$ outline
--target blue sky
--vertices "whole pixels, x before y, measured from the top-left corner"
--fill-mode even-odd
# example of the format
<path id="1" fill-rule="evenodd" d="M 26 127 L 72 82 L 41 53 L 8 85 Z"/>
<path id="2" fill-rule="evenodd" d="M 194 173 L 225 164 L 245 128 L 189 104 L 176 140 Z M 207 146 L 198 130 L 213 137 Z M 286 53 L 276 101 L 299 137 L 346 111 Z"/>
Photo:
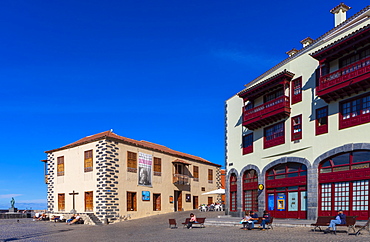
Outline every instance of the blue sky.
<path id="1" fill-rule="evenodd" d="M 46 208 L 46 186 L 43 181 L 43 163 L 39 161 L 46 158 L 44 151 L 64 146 L 86 136 L 112 129 L 119 135 L 139 140 L 145 140 L 167 146 L 173 149 L 199 156 L 218 164 L 224 165 L 224 105 L 226 100 L 242 89 L 244 85 L 287 57 L 285 52 L 293 48 L 301 49 L 300 41 L 308 36 L 315 39 L 334 27 L 334 16 L 328 11 L 341 2 L 314 0 L 307 2 L 289 0 L 283 1 L 273 1 L 161 0 L 127 0 L 123 1 L 73 0 L 56 1 L 36 0 L 2 0 L 0 11 L 0 78 L 2 85 L 0 89 L 0 102 L 2 134 L 0 148 L 2 171 L 0 178 L 0 208 L 9 208 L 11 197 L 16 199 L 16 207 L 41 209 Z M 346 17 L 351 16 L 367 6 L 363 1 L 348 0 L 344 3 L 352 7 Z"/>

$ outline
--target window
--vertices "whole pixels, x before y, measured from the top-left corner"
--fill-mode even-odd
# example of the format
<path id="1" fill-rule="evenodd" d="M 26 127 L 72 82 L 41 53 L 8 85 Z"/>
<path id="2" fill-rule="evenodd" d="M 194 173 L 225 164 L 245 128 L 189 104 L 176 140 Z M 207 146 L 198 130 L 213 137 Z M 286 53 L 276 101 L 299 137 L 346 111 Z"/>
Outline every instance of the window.
<path id="1" fill-rule="evenodd" d="M 297 115 L 299 116 L 292 117 L 291 122 L 292 122 L 291 125 L 292 129 L 291 136 L 291 140 L 293 141 L 297 140 L 302 139 L 302 115 Z"/>
<path id="2" fill-rule="evenodd" d="M 199 181 L 199 167 L 197 166 L 193 166 L 193 181 Z"/>
<path id="3" fill-rule="evenodd" d="M 132 152 L 128 151 L 127 154 L 127 171 L 130 172 L 137 173 L 137 153 Z"/>
<path id="4" fill-rule="evenodd" d="M 307 174 L 307 168 L 304 164 L 296 163 L 285 163 L 287 164 L 282 164 L 278 165 L 271 169 L 267 172 L 267 180 L 271 180 L 289 178 L 306 176 Z"/>
<path id="5" fill-rule="evenodd" d="M 244 195 L 243 202 L 244 200 L 243 207 L 243 211 L 251 211 L 249 210 L 257 211 L 258 209 L 258 176 L 256 171 L 252 169 L 244 172 L 243 179 L 243 197 Z"/>
<path id="6" fill-rule="evenodd" d="M 233 174 L 235 173 L 231 174 L 230 179 L 230 211 L 234 211 L 233 212 L 237 211 L 237 178 L 235 174 Z"/>
<path id="7" fill-rule="evenodd" d="M 93 150 L 89 150 L 84 152 L 84 170 L 85 172 L 89 172 L 93 171 Z"/>
<path id="8" fill-rule="evenodd" d="M 62 194 L 58 194 L 58 211 L 65 211 L 65 195 L 63 192 Z"/>
<path id="9" fill-rule="evenodd" d="M 283 88 L 279 88 L 279 89 L 267 94 L 267 95 L 264 96 L 264 103 L 271 101 L 275 99 L 284 95 L 284 91 Z"/>
<path id="10" fill-rule="evenodd" d="M 325 134 L 323 133 L 328 133 L 328 108 L 327 106 L 316 110 L 316 135 Z"/>
<path id="11" fill-rule="evenodd" d="M 302 101 L 302 77 L 300 77 L 292 81 L 292 104 L 298 103 L 298 102 Z"/>
<path id="12" fill-rule="evenodd" d="M 58 157 L 57 160 L 57 176 L 64 176 L 64 156 L 60 156 L 62 157 Z"/>
<path id="13" fill-rule="evenodd" d="M 370 167 L 370 151 L 353 151 L 355 152 L 346 153 L 337 155 L 324 161 L 320 164 L 320 170 L 319 168 L 320 173 L 327 173 L 345 171 L 349 174 L 349 171 L 356 170 L 356 172 L 360 169 L 365 169 Z"/>
<path id="14" fill-rule="evenodd" d="M 342 129 L 362 124 L 370 122 L 370 96 L 368 93 L 367 95 L 363 95 L 340 103 L 339 128 L 340 129 Z"/>
<path id="15" fill-rule="evenodd" d="M 265 127 L 264 134 L 265 132 L 264 143 L 264 149 L 285 143 L 285 139 L 284 122 L 280 122 L 280 123 L 275 124 L 266 128 Z"/>
<path id="16" fill-rule="evenodd" d="M 208 183 L 213 183 L 213 170 L 212 169 L 208 169 Z"/>
<path id="17" fill-rule="evenodd" d="M 154 192 L 153 197 L 153 211 L 161 211 L 161 196 L 160 192 L 159 194 L 155 194 Z"/>
<path id="18" fill-rule="evenodd" d="M 253 133 L 246 135 L 243 136 L 243 149 L 242 151 L 243 155 L 250 153 L 254 152 L 253 151 Z"/>
<path id="19" fill-rule="evenodd" d="M 158 158 L 154 157 L 154 176 L 161 176 L 161 158 Z"/>
<path id="20" fill-rule="evenodd" d="M 137 211 L 137 208 L 136 203 L 137 203 L 136 192 L 127 192 L 127 211 Z"/>

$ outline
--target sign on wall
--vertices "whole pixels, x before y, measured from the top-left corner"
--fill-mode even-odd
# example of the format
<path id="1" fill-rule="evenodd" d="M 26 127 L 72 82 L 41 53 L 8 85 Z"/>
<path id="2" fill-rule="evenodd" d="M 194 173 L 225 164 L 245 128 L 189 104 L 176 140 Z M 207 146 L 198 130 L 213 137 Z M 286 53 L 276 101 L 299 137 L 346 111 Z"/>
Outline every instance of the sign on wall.
<path id="1" fill-rule="evenodd" d="M 150 201 L 150 192 L 148 191 L 142 191 L 142 201 Z"/>
<path id="2" fill-rule="evenodd" d="M 138 184 L 140 185 L 147 186 L 151 186 L 152 184 L 152 179 L 151 175 L 152 167 L 152 159 L 153 161 L 152 155 L 139 152 L 139 161 L 138 166 L 139 170 L 138 175 Z"/>

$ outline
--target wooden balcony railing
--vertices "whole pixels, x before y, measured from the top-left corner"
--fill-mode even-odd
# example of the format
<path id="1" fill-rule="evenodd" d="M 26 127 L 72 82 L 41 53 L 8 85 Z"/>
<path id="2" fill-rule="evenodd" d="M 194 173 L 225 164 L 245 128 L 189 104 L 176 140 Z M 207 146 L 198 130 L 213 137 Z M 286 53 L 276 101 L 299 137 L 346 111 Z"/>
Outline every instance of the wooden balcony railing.
<path id="1" fill-rule="evenodd" d="M 179 174 L 173 174 L 173 184 L 180 185 L 190 185 L 190 179 L 189 175 Z"/>
<path id="2" fill-rule="evenodd" d="M 288 96 L 282 96 L 273 100 L 272 100 L 254 108 L 247 110 L 243 109 L 243 125 L 247 126 L 250 129 L 255 129 L 276 121 L 287 116 L 289 116 L 290 112 L 290 101 Z"/>
<path id="3" fill-rule="evenodd" d="M 363 59 L 350 65 L 342 68 L 336 71 L 320 77 L 320 81 L 318 89 L 317 87 L 318 94 L 320 97 L 320 92 L 326 91 L 326 89 L 329 89 L 334 90 L 342 88 L 343 87 L 338 84 L 344 83 L 354 78 L 361 76 L 365 74 L 370 73 L 370 57 Z M 337 86 L 336 88 L 334 87 Z"/>

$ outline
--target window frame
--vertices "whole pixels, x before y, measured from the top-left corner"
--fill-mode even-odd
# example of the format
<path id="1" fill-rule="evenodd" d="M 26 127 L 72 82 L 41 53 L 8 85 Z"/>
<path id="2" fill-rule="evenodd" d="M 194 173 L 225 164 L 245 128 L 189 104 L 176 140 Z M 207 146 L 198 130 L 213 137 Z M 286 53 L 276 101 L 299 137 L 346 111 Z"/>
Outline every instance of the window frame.
<path id="1" fill-rule="evenodd" d="M 153 161 L 154 165 L 153 170 L 154 171 L 153 174 L 155 176 L 161 176 L 162 174 L 161 168 L 162 166 L 162 162 L 161 158 L 155 157 L 154 157 Z"/>
<path id="2" fill-rule="evenodd" d="M 328 106 L 323 107 L 318 109 L 316 109 L 316 118 L 315 123 L 316 127 L 315 132 L 316 135 L 319 135 L 323 134 L 328 133 L 328 113 Z M 326 119 L 326 124 L 321 124 L 320 119 Z M 321 116 L 320 113 L 324 112 L 326 114 L 325 116 Z"/>
<path id="3" fill-rule="evenodd" d="M 208 183 L 213 183 L 213 170 L 212 169 L 208 169 Z"/>
<path id="4" fill-rule="evenodd" d="M 243 135 L 242 140 L 242 153 L 243 155 L 251 153 L 253 153 L 253 133 L 249 133 L 251 134 Z"/>
<path id="5" fill-rule="evenodd" d="M 57 176 L 64 176 L 65 174 L 65 167 L 64 156 L 60 156 L 58 157 L 57 158 Z"/>
<path id="6" fill-rule="evenodd" d="M 89 172 L 93 171 L 93 151 L 92 149 L 90 150 L 84 151 L 84 172 Z"/>
<path id="7" fill-rule="evenodd" d="M 294 141 L 302 139 L 302 125 L 303 127 L 302 120 L 302 114 L 295 116 L 291 118 L 291 141 Z M 297 132 L 294 131 L 298 130 L 297 131 Z"/>
<path id="8" fill-rule="evenodd" d="M 361 95 L 339 102 L 339 129 L 343 129 L 363 124 L 370 122 L 370 93 L 365 94 Z"/>
<path id="9" fill-rule="evenodd" d="M 127 151 L 127 170 L 128 172 L 137 173 L 137 153 L 129 151 Z M 134 157 L 136 158 L 133 158 Z"/>
<path id="10" fill-rule="evenodd" d="M 285 142 L 285 122 L 283 121 L 272 125 L 265 128 L 264 129 L 264 149 L 265 149 L 279 145 L 284 144 Z M 272 132 L 272 135 L 267 136 L 267 132 L 268 133 L 270 129 L 280 129 L 280 124 L 281 126 L 282 131 L 278 132 Z M 268 137 L 272 137 L 270 136 L 276 136 L 274 138 L 268 139 Z M 277 135 L 277 134 L 281 134 L 277 136 L 275 135 Z"/>
<path id="11" fill-rule="evenodd" d="M 193 181 L 197 181 L 198 183 L 199 179 L 199 166 L 193 166 Z"/>
<path id="12" fill-rule="evenodd" d="M 291 81 L 291 99 L 292 105 L 302 101 L 302 77 L 299 77 Z"/>
<path id="13" fill-rule="evenodd" d="M 135 192 L 127 191 L 126 196 L 127 196 L 126 203 L 127 211 L 137 211 L 137 193 Z"/>

